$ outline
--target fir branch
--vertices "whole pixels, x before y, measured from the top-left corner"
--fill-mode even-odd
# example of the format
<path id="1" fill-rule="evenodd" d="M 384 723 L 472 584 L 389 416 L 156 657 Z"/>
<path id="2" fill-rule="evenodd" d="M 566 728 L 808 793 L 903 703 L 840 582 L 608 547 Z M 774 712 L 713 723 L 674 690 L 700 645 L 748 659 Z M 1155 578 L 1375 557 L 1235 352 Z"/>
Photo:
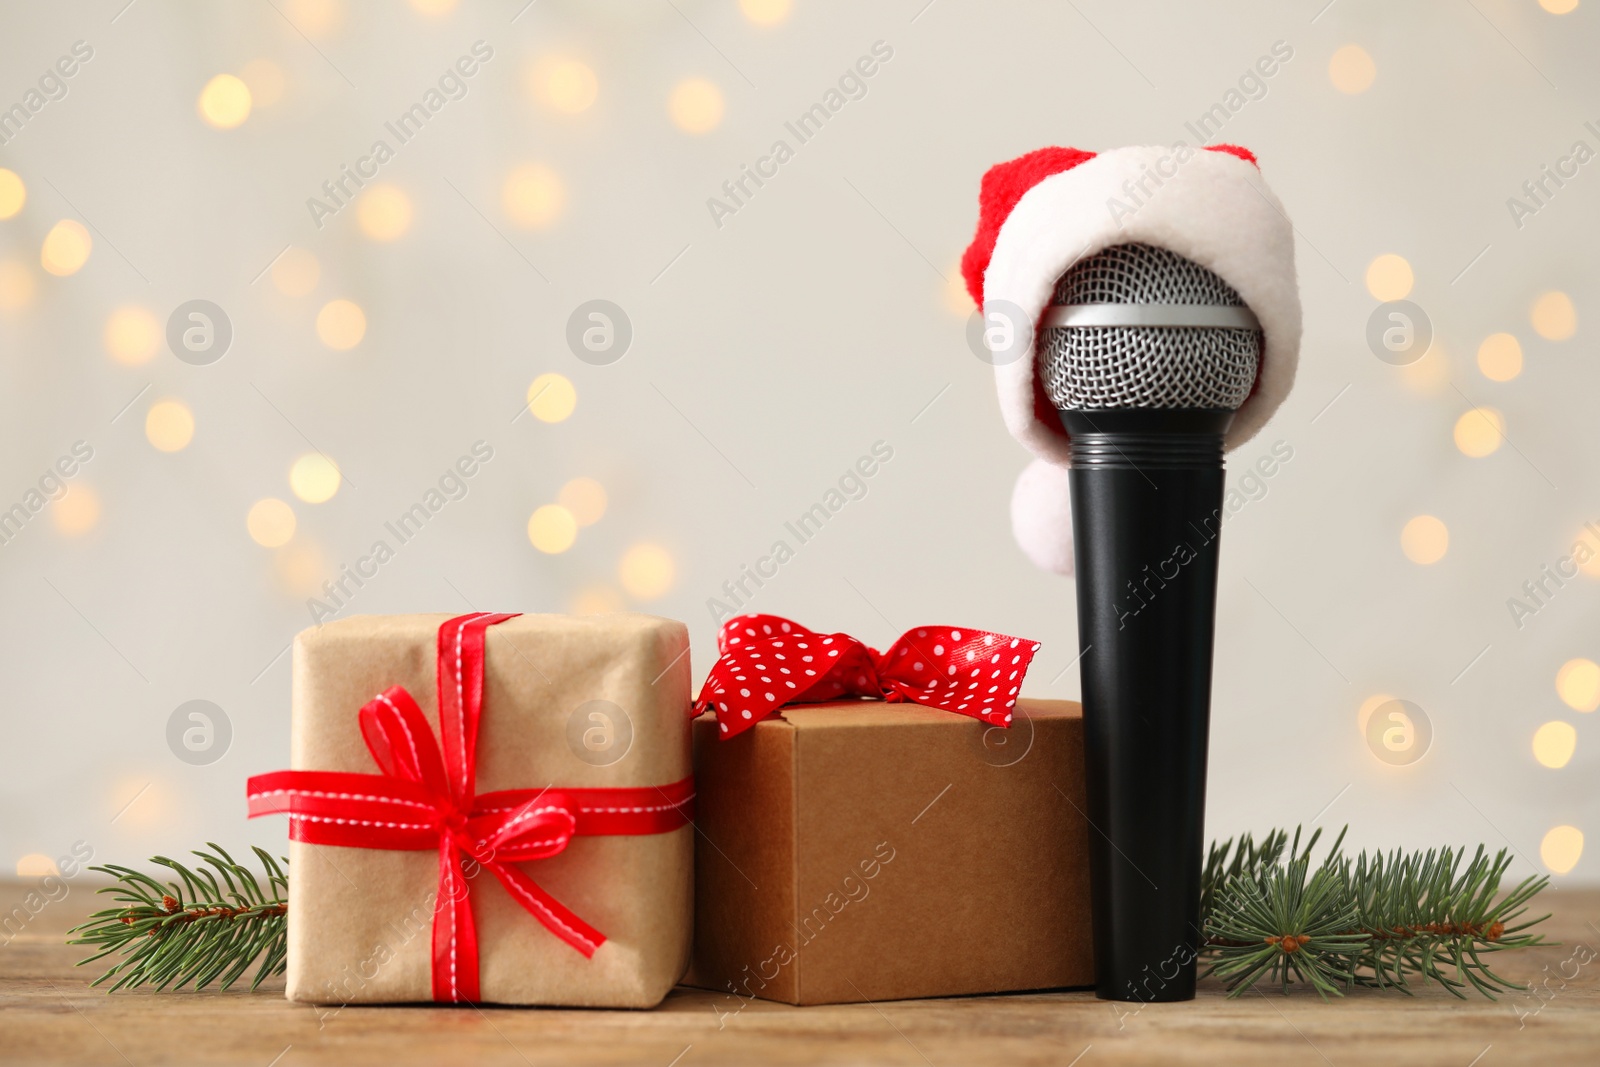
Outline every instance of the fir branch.
<path id="1" fill-rule="evenodd" d="M 120 906 L 98 911 L 69 933 L 82 935 L 68 942 L 99 949 L 79 966 L 115 954 L 122 957 L 92 984 L 97 985 L 115 979 L 110 991 L 150 984 L 161 990 L 188 985 L 201 990 L 215 980 L 226 990 L 259 960 L 250 988 L 254 990 L 267 977 L 283 973 L 286 956 L 287 879 L 280 864 L 259 847 L 253 850 L 265 870 L 265 888 L 252 871 L 212 842 L 209 851 L 195 850 L 203 865 L 194 868 L 160 855 L 150 861 L 172 871 L 178 880 L 163 883 L 143 873 L 116 864 L 90 868 L 116 878 L 118 883 L 98 890 L 112 895 Z"/>
<path id="2" fill-rule="evenodd" d="M 1506 849 L 1491 858 L 1480 845 L 1468 863 L 1464 849 L 1441 848 L 1420 852 L 1362 853 L 1352 859 L 1342 854 L 1343 831 L 1314 871 L 1309 857 L 1321 834 L 1313 833 L 1302 852 L 1298 828 L 1291 844 L 1283 831 L 1272 831 L 1257 845 L 1249 835 L 1211 847 L 1203 878 L 1202 911 L 1209 973 L 1229 980 L 1230 995 L 1239 996 L 1265 977 L 1287 991 L 1290 977 L 1310 983 L 1324 999 L 1354 986 L 1392 988 L 1410 994 L 1409 979 L 1436 983 L 1460 998 L 1470 989 L 1490 998 L 1521 987 L 1495 973 L 1484 960 L 1490 953 L 1545 944 L 1542 935 L 1526 932 L 1550 915 L 1527 919 L 1528 902 L 1548 884 L 1548 876 L 1529 877 L 1502 895 L 1501 881 L 1512 860 Z"/>

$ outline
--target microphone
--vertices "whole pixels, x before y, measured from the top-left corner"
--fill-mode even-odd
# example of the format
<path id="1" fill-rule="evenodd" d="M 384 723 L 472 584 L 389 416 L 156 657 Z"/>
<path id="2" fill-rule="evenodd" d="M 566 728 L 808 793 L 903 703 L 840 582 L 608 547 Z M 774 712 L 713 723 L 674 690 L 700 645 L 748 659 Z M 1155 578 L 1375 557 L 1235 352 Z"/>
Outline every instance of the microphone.
<path id="1" fill-rule="evenodd" d="M 1061 276 L 1041 320 L 1036 356 L 1040 382 L 1070 439 L 1069 483 L 1075 551 L 1097 996 L 1104 999 L 1147 1002 L 1192 999 L 1201 941 L 1199 906 L 1218 556 L 1224 487 L 1224 435 L 1255 385 L 1263 348 L 1262 327 L 1236 291 L 1213 272 L 1167 249 L 1125 242 L 1085 257 Z"/>

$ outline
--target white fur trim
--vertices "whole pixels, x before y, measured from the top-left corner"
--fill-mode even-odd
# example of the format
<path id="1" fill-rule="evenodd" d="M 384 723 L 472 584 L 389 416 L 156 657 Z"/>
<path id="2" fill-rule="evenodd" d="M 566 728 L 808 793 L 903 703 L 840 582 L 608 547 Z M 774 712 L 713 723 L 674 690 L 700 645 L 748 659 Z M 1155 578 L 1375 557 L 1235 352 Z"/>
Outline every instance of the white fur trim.
<path id="1" fill-rule="evenodd" d="M 1071 518 L 1068 468 L 1035 458 L 1018 476 L 1011 502 L 1011 514 L 1014 536 L 1022 550 L 1034 564 L 1042 569 L 1070 577 L 1074 572 L 1074 545 Z"/>
<path id="2" fill-rule="evenodd" d="M 1251 163 L 1227 153 L 1198 149 L 1180 164 L 1173 148 L 1136 146 L 1107 151 L 1069 170 L 1047 177 L 1024 194 L 1001 227 L 984 279 L 984 301 L 1004 300 L 1018 306 L 1036 324 L 1052 297 L 1057 280 L 1071 265 L 1112 245 L 1138 241 L 1166 248 L 1210 269 L 1231 285 L 1260 320 L 1264 334 L 1263 363 L 1254 392 L 1239 410 L 1225 439 L 1232 450 L 1255 434 L 1287 396 L 1293 382 L 1301 333 L 1301 311 L 1294 264 L 1294 231 L 1280 204 Z M 1068 439 L 1058 424 L 1046 425 L 1035 416 L 1035 362 L 1031 356 L 995 367 L 1001 407 L 1010 432 L 1040 458 L 1065 466 L 1069 460 Z M 1114 218 L 1113 199 L 1123 205 Z M 1145 177 L 1148 194 L 1136 186 Z"/>

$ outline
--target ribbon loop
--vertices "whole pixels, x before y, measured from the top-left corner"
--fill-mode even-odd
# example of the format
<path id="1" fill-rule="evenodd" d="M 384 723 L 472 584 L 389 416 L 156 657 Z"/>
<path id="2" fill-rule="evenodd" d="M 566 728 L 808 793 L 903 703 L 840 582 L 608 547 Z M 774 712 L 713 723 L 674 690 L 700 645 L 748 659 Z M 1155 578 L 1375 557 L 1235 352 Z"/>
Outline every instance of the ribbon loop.
<path id="1" fill-rule="evenodd" d="M 718 634 L 720 658 L 709 674 L 695 706 L 696 712 L 715 711 L 723 740 L 742 732 L 787 704 L 858 698 L 882 699 L 890 703 L 910 702 L 974 717 L 993 726 L 1009 727 L 1020 687 L 1039 643 L 1003 634 L 946 626 L 926 626 L 908 630 L 884 654 L 843 633 L 821 634 L 779 616 L 752 614 L 729 619 Z"/>
<path id="2" fill-rule="evenodd" d="M 482 868 L 490 871 L 520 905 L 561 940 L 590 959 L 607 938 L 546 892 L 517 864 L 550 858 L 562 852 L 577 834 L 660 834 L 685 826 L 692 816 L 693 778 L 662 787 L 565 790 L 508 790 L 476 795 L 476 745 L 482 709 L 486 630 L 516 615 L 475 613 L 451 619 L 439 627 L 437 666 L 440 731 L 437 739 L 416 701 L 404 687 L 392 686 L 359 709 L 359 728 L 380 774 L 289 770 L 252 777 L 248 782 L 249 817 L 280 813 L 290 816 L 290 838 L 307 843 L 392 850 L 438 850 L 439 876 L 432 931 L 432 993 L 434 1001 L 473 1002 L 480 1000 L 478 940 L 470 899 L 471 880 Z"/>

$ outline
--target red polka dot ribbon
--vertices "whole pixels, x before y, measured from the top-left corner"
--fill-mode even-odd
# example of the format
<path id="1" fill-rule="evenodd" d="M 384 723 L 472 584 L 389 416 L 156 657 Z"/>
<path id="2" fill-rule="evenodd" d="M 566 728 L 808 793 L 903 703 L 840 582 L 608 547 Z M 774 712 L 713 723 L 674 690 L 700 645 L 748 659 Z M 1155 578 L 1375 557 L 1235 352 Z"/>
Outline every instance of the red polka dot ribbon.
<path id="1" fill-rule="evenodd" d="M 715 711 L 723 740 L 739 734 L 786 705 L 861 697 L 913 703 L 966 715 L 996 726 L 1009 727 L 1020 686 L 1039 643 L 1002 634 L 947 626 L 924 626 L 909 630 L 882 654 L 845 633 L 820 634 L 779 616 L 750 614 L 726 621 L 718 636 L 720 659 L 713 667 L 695 705 L 696 712 Z"/>

